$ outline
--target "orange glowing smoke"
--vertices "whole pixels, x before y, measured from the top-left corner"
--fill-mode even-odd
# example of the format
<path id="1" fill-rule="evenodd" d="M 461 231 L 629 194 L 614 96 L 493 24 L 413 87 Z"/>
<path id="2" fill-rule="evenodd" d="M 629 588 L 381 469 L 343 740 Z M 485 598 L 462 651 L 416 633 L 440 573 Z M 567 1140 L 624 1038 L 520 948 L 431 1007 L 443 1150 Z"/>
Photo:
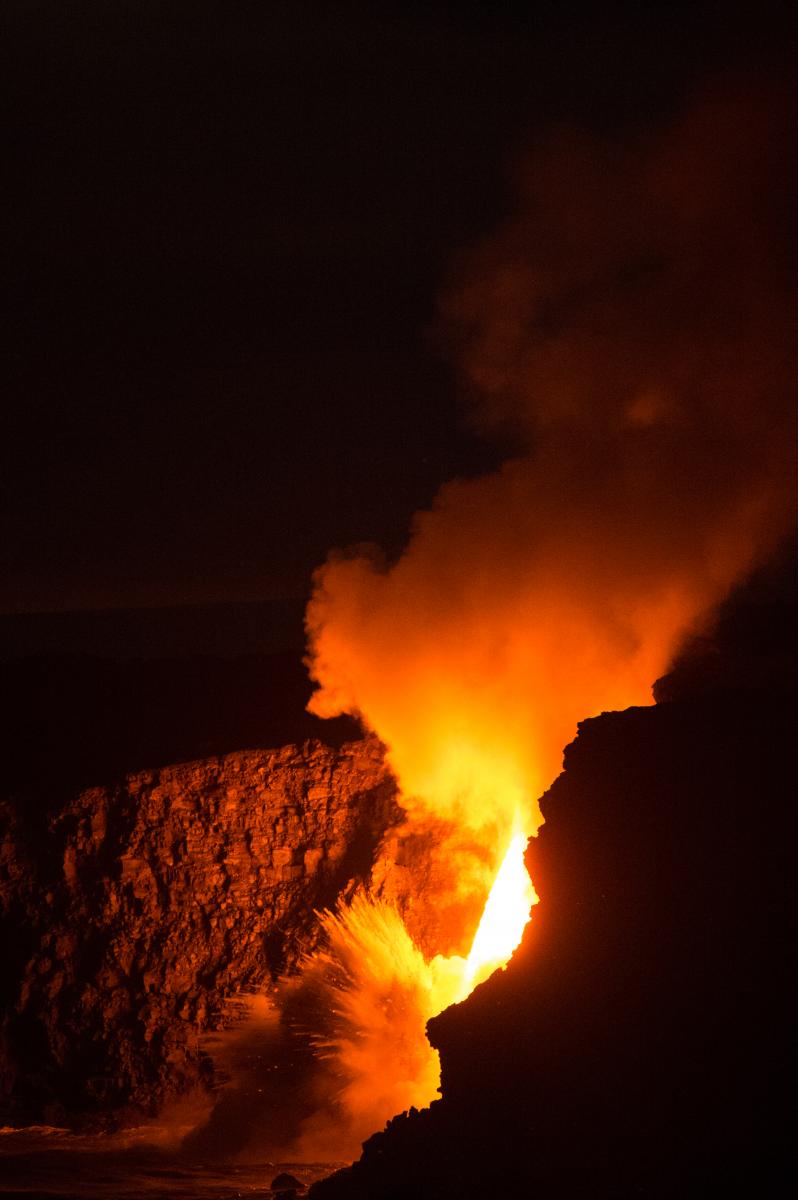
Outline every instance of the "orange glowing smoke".
<path id="1" fill-rule="evenodd" d="M 517 453 L 492 475 L 445 484 L 430 509 L 417 515 L 409 545 L 399 560 L 387 565 L 377 550 L 333 555 L 317 573 L 307 616 L 311 674 L 319 685 L 310 705 L 321 716 L 356 712 L 384 740 L 412 821 L 446 817 L 490 849 L 486 872 L 466 850 L 452 870 L 453 889 L 469 876 L 483 899 L 516 823 L 530 835 L 540 822 L 535 800 L 555 777 L 578 720 L 602 711 L 649 703 L 651 684 L 667 667 L 684 636 L 703 622 L 734 584 L 769 556 L 795 518 L 798 473 L 794 296 L 779 221 L 790 231 L 793 209 L 780 195 L 786 162 L 798 142 L 772 97 L 750 89 L 733 96 L 709 94 L 670 129 L 630 145 L 559 133 L 519 170 L 519 212 L 467 260 L 444 302 L 447 327 L 484 427 L 513 435 Z"/>
<path id="2" fill-rule="evenodd" d="M 445 301 L 448 326 L 469 386 L 479 394 L 479 423 L 515 436 L 516 454 L 492 475 L 448 483 L 415 522 L 408 548 L 398 561 L 387 565 L 376 550 L 333 555 L 317 573 L 307 616 L 311 674 L 319 686 L 310 706 L 321 717 L 354 712 L 382 738 L 401 787 L 410 829 L 445 820 L 457 834 L 438 848 L 446 869 L 433 903 L 443 911 L 465 892 L 482 906 L 509 844 L 513 863 L 541 821 L 535 800 L 555 776 L 580 718 L 649 701 L 652 681 L 666 670 L 683 637 L 702 623 L 734 584 L 770 555 L 795 518 L 798 471 L 793 301 L 779 242 L 779 219 L 792 220 L 792 207 L 776 204 L 784 160 L 797 144 L 764 96 L 750 93 L 731 97 L 709 96 L 664 135 L 628 146 L 573 136 L 554 138 L 520 174 L 520 212 L 474 254 Z M 419 1011 L 430 1015 L 435 1006 L 429 965 L 421 959 Z M 484 972 L 468 963 L 452 997 Z M 367 1057 L 373 1071 L 385 1070 L 377 1052 Z M 522 924 L 531 896 L 517 902 Z M 466 943 L 474 928 L 455 931 Z"/>

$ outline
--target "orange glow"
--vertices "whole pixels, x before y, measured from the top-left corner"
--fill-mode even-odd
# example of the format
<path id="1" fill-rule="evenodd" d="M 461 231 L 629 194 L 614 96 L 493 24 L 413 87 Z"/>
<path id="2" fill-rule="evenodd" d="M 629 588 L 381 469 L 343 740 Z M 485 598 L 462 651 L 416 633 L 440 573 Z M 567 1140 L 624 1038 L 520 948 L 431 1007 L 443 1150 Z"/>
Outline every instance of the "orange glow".
<path id="1" fill-rule="evenodd" d="M 444 487 L 433 510 L 417 517 L 415 535 L 405 554 L 387 570 L 367 556 L 333 558 L 318 573 L 307 617 L 312 652 L 311 671 L 319 686 L 310 706 L 319 716 L 357 712 L 385 743 L 407 817 L 401 837 L 430 834 L 436 856 L 404 923 L 396 913 L 382 928 L 390 942 L 377 956 L 366 946 L 349 958 L 347 1014 L 328 1049 L 336 1057 L 340 1104 L 326 1127 L 333 1141 L 304 1143 L 304 1153 L 355 1155 L 360 1140 L 410 1103 L 420 1108 L 436 1099 L 438 1060 L 425 1039 L 425 1023 L 506 964 L 523 934 L 535 892 L 523 866 L 523 846 L 543 822 L 537 801 L 561 769 L 563 749 L 575 735 L 578 721 L 601 712 L 651 703 L 651 682 L 664 672 L 679 642 L 751 563 L 756 508 L 738 504 L 701 526 L 697 521 L 677 530 L 663 522 L 653 502 L 646 512 L 620 479 L 615 490 L 601 486 L 602 509 L 590 489 L 563 506 L 558 468 L 546 461 L 509 463 L 494 476 Z M 425 912 L 438 943 L 423 928 Z M 341 1134 L 355 1116 L 349 1143 Z M 338 915 L 345 928 L 350 920 L 346 909 Z"/>
<path id="2" fill-rule="evenodd" d="M 782 251 L 770 242 L 769 190 L 782 175 L 782 146 L 793 145 L 765 96 L 755 100 L 708 97 L 659 138 L 622 148 L 569 136 L 541 146 L 521 173 L 517 212 L 462 261 L 444 300 L 444 320 L 482 427 L 512 439 L 513 454 L 493 473 L 446 482 L 426 510 L 416 513 L 406 550 L 393 561 L 369 546 L 332 554 L 316 574 L 307 616 L 310 672 L 318 687 L 310 706 L 319 716 L 356 713 L 384 741 L 412 823 L 431 816 L 472 832 L 496 869 L 517 809 L 526 810 L 525 833 L 540 822 L 532 806 L 560 770 L 562 752 L 585 717 L 651 702 L 651 685 L 667 668 L 684 637 L 700 629 L 731 588 L 772 555 L 798 514 L 798 438 L 793 291 Z M 753 185 L 729 192 L 735 169 Z M 474 878 L 474 894 L 486 895 L 484 878 Z M 462 861 L 458 887 L 472 867 Z"/>
<path id="3" fill-rule="evenodd" d="M 437 955 L 427 961 L 412 940 L 399 913 L 391 904 L 360 892 L 349 906 L 321 915 L 329 946 L 307 961 L 304 977 L 327 994 L 333 1021 L 332 1034 L 316 1043 L 321 1059 L 330 1065 L 330 1074 L 321 1090 L 326 1100 L 304 1124 L 300 1136 L 288 1152 L 289 1157 L 317 1159 L 356 1157 L 362 1141 L 397 1113 L 412 1106 L 426 1107 L 436 1098 L 440 1081 L 440 1058 L 425 1036 L 426 1022 L 452 1004 L 460 1002 L 497 969 L 506 966 L 520 942 L 537 897 L 524 864 L 525 835 L 518 831 L 512 838 L 487 899 L 468 957 Z"/>
<path id="4" fill-rule="evenodd" d="M 513 838 L 490 893 L 467 960 L 464 983 L 467 988 L 465 995 L 497 969 L 505 966 L 520 943 L 531 914 L 531 908 L 538 900 L 524 862 L 526 839 L 519 832 Z"/>
<path id="5" fill-rule="evenodd" d="M 453 339 L 482 426 L 514 438 L 514 454 L 491 474 L 451 480 L 416 518 L 402 556 L 389 561 L 374 547 L 334 553 L 316 573 L 307 615 L 308 665 L 317 689 L 308 707 L 321 718 L 353 713 L 382 739 L 407 818 L 375 883 L 376 894 L 403 899 L 389 877 L 394 864 L 411 875 L 417 843 L 435 847 L 393 935 L 420 950 L 401 987 L 415 996 L 416 1036 L 421 1037 L 422 1019 L 463 996 L 509 955 L 521 936 L 533 895 L 522 865 L 522 844 L 542 823 L 537 801 L 556 777 L 579 722 L 603 712 L 652 703 L 651 684 L 666 672 L 684 639 L 702 630 L 728 591 L 769 558 L 794 523 L 798 507 L 793 297 L 757 205 L 780 174 L 780 136 L 772 137 L 767 103 L 753 114 L 748 95 L 740 118 L 728 121 L 728 139 L 715 137 L 722 108 L 700 107 L 659 142 L 640 140 L 635 152 L 577 138 L 554 141 L 523 174 L 518 213 L 471 255 L 444 303 Z M 386 949 L 382 982 L 366 981 L 367 1004 L 384 1002 L 395 961 Z M 387 1042 L 367 1056 L 374 1079 L 385 1085 L 392 1054 Z M 731 163 L 748 179 L 747 157 L 763 184 L 730 196 Z M 359 953 L 350 986 L 369 972 Z"/>
<path id="6" fill-rule="evenodd" d="M 523 865 L 523 847 L 543 821 L 536 802 L 561 769 L 563 749 L 575 735 L 577 722 L 600 712 L 651 703 L 651 683 L 666 670 L 675 649 L 754 559 L 755 532 L 766 545 L 768 530 L 758 527 L 757 506 L 743 501 L 676 530 L 624 489 L 624 479 L 595 494 L 588 489 L 563 506 L 560 470 L 545 458 L 534 465 L 512 461 L 494 476 L 446 486 L 432 511 L 417 517 L 415 536 L 403 557 L 386 570 L 367 556 L 333 558 L 318 573 L 307 617 L 312 655 L 311 671 L 319 686 L 310 705 L 319 716 L 354 711 L 382 737 L 408 819 L 398 838 L 429 834 L 435 846 L 435 871 L 427 874 L 405 922 L 396 911 L 380 926 L 387 940 L 378 955 L 367 945 L 350 955 L 340 1024 L 327 1049 L 335 1059 L 335 1109 L 300 1149 L 308 1155 L 354 1156 L 362 1139 L 410 1103 L 422 1108 L 437 1097 L 439 1060 L 425 1039 L 426 1022 L 505 965 L 522 935 L 535 895 Z M 346 909 L 337 915 L 344 929 L 357 915 Z M 431 939 L 424 928 L 424 913 L 437 934 Z"/>

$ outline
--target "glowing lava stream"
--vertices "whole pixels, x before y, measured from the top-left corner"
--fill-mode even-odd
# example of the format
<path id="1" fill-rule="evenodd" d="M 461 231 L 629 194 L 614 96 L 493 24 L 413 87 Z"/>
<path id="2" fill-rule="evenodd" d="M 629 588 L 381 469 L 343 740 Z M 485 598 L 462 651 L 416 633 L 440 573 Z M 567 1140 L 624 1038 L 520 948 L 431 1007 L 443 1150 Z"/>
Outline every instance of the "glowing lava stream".
<path id="1" fill-rule="evenodd" d="M 490 892 L 467 959 L 463 985 L 463 998 L 498 968 L 505 967 L 521 941 L 524 930 L 531 916 L 531 907 L 539 901 L 524 862 L 526 837 L 519 831 L 513 837 Z"/>
<path id="2" fill-rule="evenodd" d="M 436 956 L 429 965 L 430 978 L 425 1018 L 437 1015 L 452 1003 L 458 1003 L 468 997 L 476 987 L 499 969 L 505 969 L 522 939 L 524 930 L 531 917 L 531 909 L 539 900 L 523 860 L 527 838 L 520 830 L 512 838 L 490 890 L 467 958 Z"/>
<path id="3" fill-rule="evenodd" d="M 468 956 L 438 954 L 428 961 L 414 942 L 395 904 L 361 891 L 348 904 L 320 915 L 327 945 L 305 961 L 303 983 L 325 997 L 330 1026 L 316 1042 L 322 1073 L 318 1086 L 321 1104 L 303 1124 L 288 1156 L 293 1160 L 322 1161 L 357 1157 L 362 1142 L 398 1112 L 430 1105 L 440 1090 L 440 1059 L 425 1035 L 426 1022 L 452 1004 L 463 1000 L 498 968 L 506 966 L 521 940 L 537 897 L 524 863 L 526 837 L 519 819 L 491 888 Z"/>

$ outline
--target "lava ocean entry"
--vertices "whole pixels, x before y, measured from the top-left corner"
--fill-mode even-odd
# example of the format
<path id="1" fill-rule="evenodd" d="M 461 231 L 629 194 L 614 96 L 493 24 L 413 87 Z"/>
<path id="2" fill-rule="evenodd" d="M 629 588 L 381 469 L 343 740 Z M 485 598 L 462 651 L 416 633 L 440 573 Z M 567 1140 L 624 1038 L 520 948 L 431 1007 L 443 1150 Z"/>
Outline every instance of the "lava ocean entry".
<path id="1" fill-rule="evenodd" d="M 385 833 L 373 887 L 352 889 L 319 915 L 324 942 L 305 956 L 291 996 L 310 995 L 323 1018 L 308 1027 L 317 1061 L 309 1114 L 284 1150 L 286 1162 L 355 1159 L 364 1140 L 401 1112 L 428 1107 L 440 1093 L 440 1061 L 425 1033 L 428 1021 L 467 999 L 529 939 L 549 897 L 527 870 L 528 844 L 544 824 L 538 801 L 559 775 L 564 751 L 584 719 L 651 703 L 651 690 L 687 638 L 704 630 L 729 592 L 773 556 L 794 526 L 798 509 L 798 419 L 790 263 L 780 250 L 792 212 L 780 201 L 779 180 L 796 142 L 780 101 L 768 88 L 706 90 L 670 127 L 613 141 L 561 129 L 516 166 L 517 207 L 502 227 L 461 260 L 442 299 L 439 332 L 456 361 L 477 427 L 512 443 L 512 453 L 494 473 L 446 482 L 428 509 L 416 514 L 405 552 L 390 562 L 374 545 L 333 552 L 317 570 L 306 616 L 308 670 L 316 688 L 308 708 L 318 717 L 354 716 L 380 741 L 397 784 L 402 823 Z M 422 853 L 411 897 L 395 881 Z"/>
<path id="2" fill-rule="evenodd" d="M 417 918 L 410 932 L 398 912 L 367 896 L 325 918 L 339 1025 L 325 1051 L 339 1060 L 342 1108 L 355 1112 L 357 1135 L 411 1104 L 427 1105 L 437 1094 L 435 1063 L 423 1047 L 423 1023 L 507 962 L 523 933 L 535 892 L 523 866 L 523 847 L 542 822 L 536 801 L 553 780 L 580 718 L 650 702 L 651 682 L 664 673 L 684 637 L 699 630 L 732 587 L 768 558 L 793 523 L 796 506 L 795 378 L 786 277 L 777 249 L 778 229 L 760 210 L 770 204 L 788 136 L 767 93 L 738 95 L 711 91 L 666 133 L 630 146 L 565 135 L 552 139 L 520 170 L 520 211 L 468 259 L 444 300 L 444 324 L 478 404 L 475 420 L 513 433 L 518 450 L 495 474 L 444 485 L 430 510 L 417 515 L 409 546 L 390 564 L 375 548 L 335 554 L 318 570 L 307 616 L 310 670 L 318 685 L 310 709 L 321 716 L 354 713 L 381 738 L 400 786 L 408 836 L 426 830 L 433 837 L 439 870 L 434 892 L 422 898 L 444 944 L 429 945 Z M 758 182 L 731 192 L 731 180 Z"/>

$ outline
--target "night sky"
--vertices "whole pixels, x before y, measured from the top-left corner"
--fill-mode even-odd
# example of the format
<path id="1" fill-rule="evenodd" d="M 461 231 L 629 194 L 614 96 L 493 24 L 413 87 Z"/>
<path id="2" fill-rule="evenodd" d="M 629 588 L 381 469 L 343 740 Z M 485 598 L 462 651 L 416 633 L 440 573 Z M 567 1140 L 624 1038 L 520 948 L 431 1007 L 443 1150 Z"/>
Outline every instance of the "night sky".
<path id="1" fill-rule="evenodd" d="M 12 204 L 3 274 L 10 293 L 1 485 L 3 561 L 0 612 L 35 612 L 304 597 L 312 570 L 332 547 L 375 540 L 393 554 L 404 545 L 413 511 L 429 503 L 442 481 L 494 468 L 509 448 L 474 431 L 436 317 L 438 298 L 461 253 L 495 228 L 511 204 L 513 165 L 526 146 L 551 126 L 574 125 L 609 134 L 645 126 L 674 110 L 695 86 L 716 72 L 767 71 L 790 55 L 791 19 L 758 5 L 731 17 L 729 4 L 694 5 L 688 15 L 642 5 L 596 6 L 592 14 L 563 3 L 528 4 L 521 13 L 488 13 L 489 5 L 208 3 L 185 0 L 6 0 L 6 196 Z"/>

